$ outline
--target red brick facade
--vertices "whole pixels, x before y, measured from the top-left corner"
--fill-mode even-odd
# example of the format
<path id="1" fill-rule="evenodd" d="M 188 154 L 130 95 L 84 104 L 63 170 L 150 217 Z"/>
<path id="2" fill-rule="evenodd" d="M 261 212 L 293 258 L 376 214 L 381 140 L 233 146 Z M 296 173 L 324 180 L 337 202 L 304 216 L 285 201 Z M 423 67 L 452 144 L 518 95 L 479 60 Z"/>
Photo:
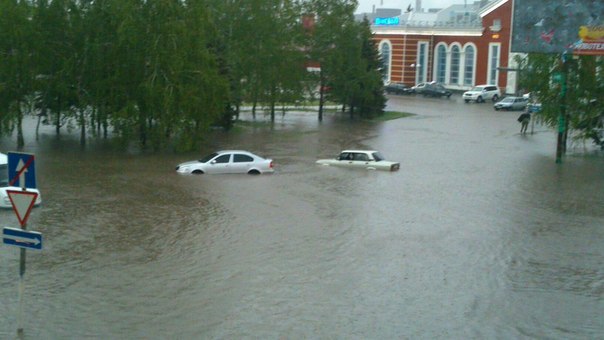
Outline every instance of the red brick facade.
<path id="1" fill-rule="evenodd" d="M 402 26 L 383 28 L 379 26 L 372 26 L 375 41 L 381 53 L 389 54 L 389 74 L 385 81 L 400 82 L 411 85 L 424 81 L 436 81 L 442 83 L 446 88 L 463 90 L 479 84 L 495 83 L 504 91 L 510 88 L 508 73 L 501 69 L 509 68 L 511 23 L 513 9 L 511 0 L 493 1 L 479 10 L 481 27 L 448 27 L 442 28 Z"/>

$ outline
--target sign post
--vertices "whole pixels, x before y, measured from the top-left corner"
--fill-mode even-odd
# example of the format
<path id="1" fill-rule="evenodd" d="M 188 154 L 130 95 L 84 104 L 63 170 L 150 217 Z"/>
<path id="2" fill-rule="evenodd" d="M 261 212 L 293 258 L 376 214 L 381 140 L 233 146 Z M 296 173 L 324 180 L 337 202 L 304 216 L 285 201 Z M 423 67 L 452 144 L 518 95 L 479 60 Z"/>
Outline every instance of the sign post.
<path id="1" fill-rule="evenodd" d="M 20 255 L 18 295 L 19 304 L 17 320 L 18 327 L 17 334 L 22 337 L 24 331 L 23 326 L 24 292 L 25 290 L 24 277 L 26 269 L 26 248 L 35 249 L 42 249 L 42 234 L 35 232 L 30 232 L 26 231 L 27 220 L 38 196 L 37 192 L 27 191 L 27 188 L 36 189 L 35 169 L 34 154 L 8 152 L 8 172 L 9 186 L 18 186 L 23 190 L 6 190 L 22 229 L 4 228 L 3 233 L 3 243 L 9 245 L 14 245 L 20 247 Z"/>

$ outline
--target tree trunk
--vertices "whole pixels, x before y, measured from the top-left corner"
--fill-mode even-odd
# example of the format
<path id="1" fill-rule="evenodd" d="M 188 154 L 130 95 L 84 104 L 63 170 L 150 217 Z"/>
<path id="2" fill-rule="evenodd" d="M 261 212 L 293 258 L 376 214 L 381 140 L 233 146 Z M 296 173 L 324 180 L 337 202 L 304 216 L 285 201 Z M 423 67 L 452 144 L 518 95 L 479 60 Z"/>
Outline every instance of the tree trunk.
<path id="1" fill-rule="evenodd" d="M 44 116 L 44 119 L 47 119 L 46 115 L 47 115 L 46 111 L 46 107 L 42 107 L 41 110 L 40 114 L 38 115 L 38 119 L 36 127 L 35 136 L 36 141 L 39 140 L 39 127 Z"/>
<path id="2" fill-rule="evenodd" d="M 256 118 L 256 107 L 257 103 L 256 99 L 254 99 L 252 107 L 252 114 L 254 121 Z"/>
<path id="3" fill-rule="evenodd" d="M 81 147 L 85 147 L 86 143 L 86 125 L 85 118 L 83 110 L 80 110 L 79 115 L 79 122 L 81 130 L 80 133 L 80 145 Z"/>
<path id="4" fill-rule="evenodd" d="M 22 125 L 23 115 L 19 106 L 19 104 L 16 105 L 17 115 L 17 147 L 20 151 L 24 146 L 24 140 L 23 129 Z"/>
<path id="5" fill-rule="evenodd" d="M 58 100 L 58 108 L 56 113 L 55 126 L 56 134 L 58 135 L 60 134 L 61 122 L 61 98 L 59 95 Z"/>
<path id="6" fill-rule="evenodd" d="M 319 95 L 319 102 L 318 121 L 322 123 L 323 118 L 323 114 L 324 98 L 324 86 L 325 78 L 322 70 L 321 68 L 320 74 Z"/>

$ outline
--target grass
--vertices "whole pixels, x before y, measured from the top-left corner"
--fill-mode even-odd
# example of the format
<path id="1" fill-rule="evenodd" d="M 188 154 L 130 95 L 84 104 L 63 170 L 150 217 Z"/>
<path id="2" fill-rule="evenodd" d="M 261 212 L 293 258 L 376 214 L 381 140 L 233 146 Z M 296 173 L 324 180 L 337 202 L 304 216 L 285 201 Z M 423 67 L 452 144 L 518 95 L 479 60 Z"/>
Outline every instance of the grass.
<path id="1" fill-rule="evenodd" d="M 385 111 L 383 115 L 379 116 L 369 119 L 367 120 L 374 122 L 381 122 L 391 120 L 408 117 L 413 115 L 415 114 L 410 113 L 394 111 Z"/>
<path id="2" fill-rule="evenodd" d="M 365 121 L 374 122 L 382 122 L 412 116 L 415 114 L 405 112 L 393 111 L 384 111 L 383 115 L 374 117 L 372 118 L 364 119 Z M 235 131 L 239 128 L 253 128 L 270 127 L 272 123 L 264 117 L 264 119 L 260 119 L 252 121 L 241 120 L 237 120 L 234 127 Z M 289 109 L 286 111 L 310 112 L 317 113 L 316 109 L 307 109 L 298 107 Z M 340 109 L 329 108 L 325 108 L 324 113 L 336 114 L 341 113 Z M 276 116 L 281 116 L 281 111 L 276 112 Z M 346 115 L 349 113 L 346 112 L 342 115 Z M 261 113 L 258 115 L 263 116 L 263 114 Z M 259 110 L 260 113 L 264 111 Z"/>

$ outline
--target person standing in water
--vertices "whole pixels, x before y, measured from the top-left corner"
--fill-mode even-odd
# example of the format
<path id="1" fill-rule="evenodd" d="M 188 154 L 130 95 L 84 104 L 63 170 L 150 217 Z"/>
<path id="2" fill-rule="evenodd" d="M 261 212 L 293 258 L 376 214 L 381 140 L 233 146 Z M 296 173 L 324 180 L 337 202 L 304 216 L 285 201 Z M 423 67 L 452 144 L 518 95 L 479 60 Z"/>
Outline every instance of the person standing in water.
<path id="1" fill-rule="evenodd" d="M 518 117 L 518 122 L 522 123 L 521 124 L 521 128 L 520 133 L 522 134 L 526 133 L 528 127 L 529 121 L 530 123 L 531 116 L 529 112 L 525 112 Z"/>

